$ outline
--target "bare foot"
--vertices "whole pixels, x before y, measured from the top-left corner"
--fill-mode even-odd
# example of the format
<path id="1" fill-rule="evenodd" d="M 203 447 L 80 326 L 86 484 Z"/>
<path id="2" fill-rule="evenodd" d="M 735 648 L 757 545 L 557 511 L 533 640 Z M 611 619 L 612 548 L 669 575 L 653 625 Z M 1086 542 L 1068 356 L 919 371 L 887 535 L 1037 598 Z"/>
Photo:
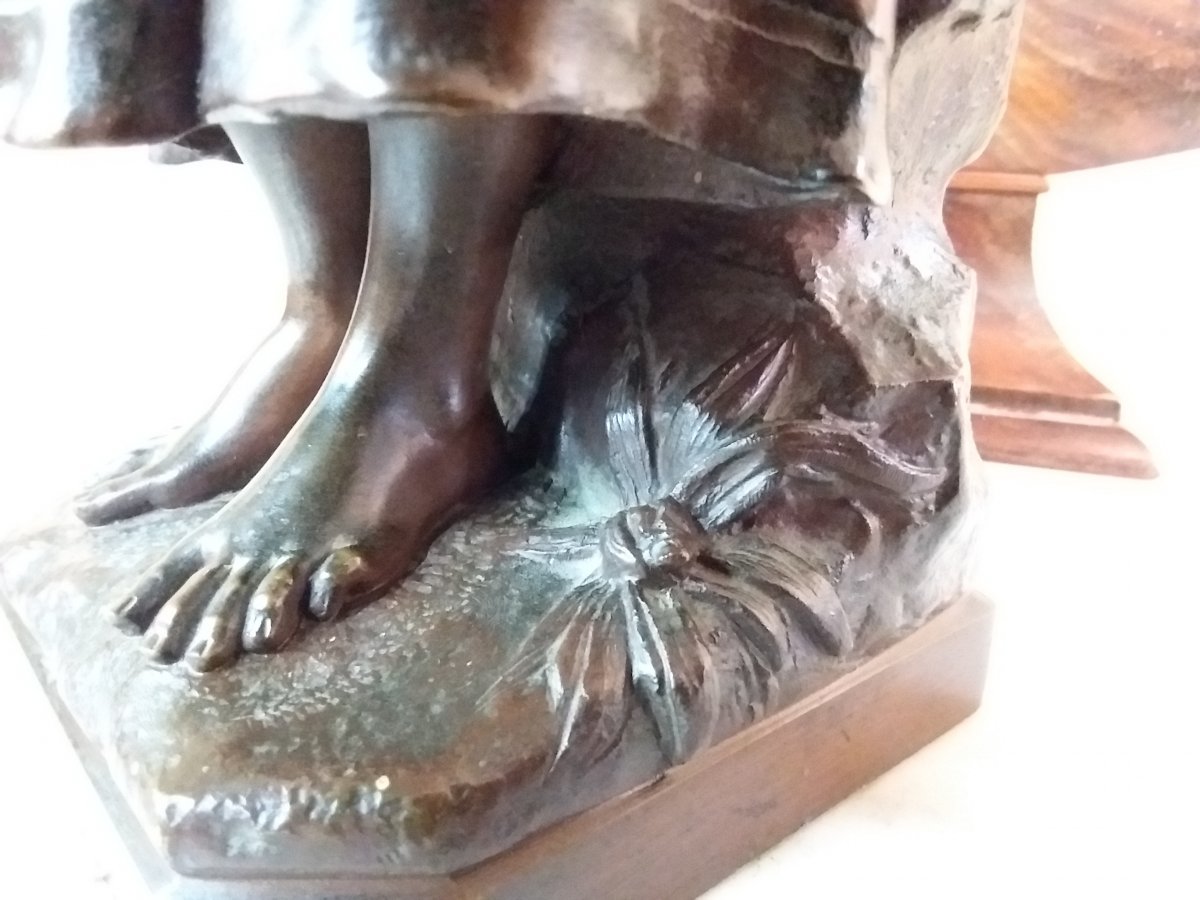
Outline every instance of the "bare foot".
<path id="1" fill-rule="evenodd" d="M 379 400 L 389 395 L 368 374 L 355 385 L 342 387 L 334 377 L 271 461 L 233 501 L 175 548 L 111 609 L 125 630 L 146 633 L 146 649 L 161 663 L 184 659 L 194 668 L 204 672 L 230 663 L 243 652 L 270 652 L 282 648 L 296 632 L 304 615 L 328 621 L 348 605 L 368 599 L 401 577 L 414 565 L 453 510 L 475 499 L 494 482 L 502 460 L 503 427 L 490 403 L 463 415 L 434 417 Z"/>
<path id="2" fill-rule="evenodd" d="M 198 422 L 141 459 L 133 457 L 123 471 L 89 488 L 77 501 L 78 515 L 94 526 L 159 508 L 185 506 L 245 485 L 268 460 L 316 396 L 344 339 L 362 280 L 368 233 L 371 179 L 367 129 L 360 124 L 298 118 L 270 125 L 231 124 L 227 130 L 249 172 L 258 183 L 281 236 L 289 286 L 285 317 L 239 370 L 215 404 Z"/>
<path id="3" fill-rule="evenodd" d="M 244 486 L 265 463 L 309 405 L 328 372 L 345 333 L 345 324 L 328 315 L 311 315 L 289 316 L 261 343 L 206 414 L 193 426 L 151 448 L 135 451 L 119 469 L 82 493 L 76 500 L 76 512 L 88 525 L 99 525 L 161 508 L 186 506 Z"/>
<path id="4" fill-rule="evenodd" d="M 370 123 L 372 217 L 360 291 L 347 335 L 320 393 L 258 475 L 220 512 L 173 548 L 112 611 L 127 628 L 144 632 L 152 658 L 165 663 L 184 659 L 203 672 L 229 663 L 242 653 L 279 650 L 294 636 L 304 615 L 327 620 L 347 606 L 374 597 L 409 571 L 456 509 L 479 498 L 501 474 L 505 433 L 491 396 L 488 352 L 513 246 L 541 169 L 554 147 L 555 129 L 536 117 L 382 117 Z"/>

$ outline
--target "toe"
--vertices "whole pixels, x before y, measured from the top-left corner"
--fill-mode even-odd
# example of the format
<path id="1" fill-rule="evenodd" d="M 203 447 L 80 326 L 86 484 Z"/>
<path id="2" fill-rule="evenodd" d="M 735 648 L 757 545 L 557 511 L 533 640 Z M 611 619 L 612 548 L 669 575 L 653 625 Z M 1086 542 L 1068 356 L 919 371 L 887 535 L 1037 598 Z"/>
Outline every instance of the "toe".
<path id="1" fill-rule="evenodd" d="M 201 566 L 199 553 L 191 549 L 181 549 L 177 548 L 144 575 L 133 589 L 108 608 L 109 615 L 113 616 L 118 627 L 129 633 L 140 633 L 145 631 L 155 616 L 168 600 L 179 591 Z"/>
<path id="2" fill-rule="evenodd" d="M 75 509 L 78 516 L 86 525 L 97 526 L 149 512 L 154 508 L 153 493 L 155 482 L 145 471 L 141 470 L 100 483 L 76 499 Z"/>
<path id="3" fill-rule="evenodd" d="M 245 649 L 251 652 L 273 652 L 282 648 L 291 638 L 299 627 L 301 602 L 306 585 L 299 559 L 289 558 L 275 566 L 259 584 L 250 601 L 243 630 L 243 642 Z"/>
<path id="4" fill-rule="evenodd" d="M 326 621 L 333 619 L 350 603 L 370 590 L 374 583 L 372 569 L 361 550 L 355 547 L 346 547 L 333 551 L 322 563 L 311 578 L 307 611 L 316 619 Z"/>
<path id="5" fill-rule="evenodd" d="M 247 559 L 235 564 L 212 598 L 202 616 L 185 655 L 186 663 L 196 672 L 208 672 L 232 663 L 241 652 L 243 631 L 252 592 L 257 585 L 253 567 Z"/>
<path id="6" fill-rule="evenodd" d="M 196 572 L 168 599 L 155 616 L 146 634 L 144 645 L 153 660 L 162 663 L 172 663 L 181 659 L 193 636 L 204 612 L 227 576 L 228 565 L 204 567 Z"/>

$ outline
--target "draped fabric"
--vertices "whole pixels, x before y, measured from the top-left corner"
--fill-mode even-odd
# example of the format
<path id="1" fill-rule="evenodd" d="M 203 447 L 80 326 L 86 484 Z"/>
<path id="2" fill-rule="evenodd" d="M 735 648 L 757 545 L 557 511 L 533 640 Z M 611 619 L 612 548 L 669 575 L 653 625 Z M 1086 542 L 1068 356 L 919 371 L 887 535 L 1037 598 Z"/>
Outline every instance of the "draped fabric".
<path id="1" fill-rule="evenodd" d="M 413 113 L 550 113 L 630 126 L 648 135 L 742 166 L 783 186 L 832 179 L 867 183 L 887 179 L 883 142 L 889 57 L 896 16 L 894 0 L 0 0 L 0 123 L 9 141 L 33 147 L 170 141 L 207 124 L 307 115 L 346 119 Z"/>

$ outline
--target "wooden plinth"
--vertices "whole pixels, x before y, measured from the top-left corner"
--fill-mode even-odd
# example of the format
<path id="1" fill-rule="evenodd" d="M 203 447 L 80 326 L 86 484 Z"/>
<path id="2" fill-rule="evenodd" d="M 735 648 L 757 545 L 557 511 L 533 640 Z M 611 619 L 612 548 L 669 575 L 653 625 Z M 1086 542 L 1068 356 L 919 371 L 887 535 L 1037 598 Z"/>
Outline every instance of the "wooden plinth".
<path id="1" fill-rule="evenodd" d="M 1153 477 L 1156 471 L 1145 446 L 1121 426 L 1118 399 L 1073 358 L 1046 318 L 1034 287 L 1030 251 L 1036 197 L 1046 187 L 1043 175 L 1082 170 L 1200 147 L 1200 21 L 1194 0 L 1027 0 L 1007 113 L 985 155 L 957 179 L 947 205 L 948 226 L 961 255 L 978 271 L 980 280 L 978 320 L 972 351 L 976 437 L 984 457 L 996 461 L 1133 477 Z"/>
<path id="2" fill-rule="evenodd" d="M 945 221 L 959 254 L 979 273 L 979 297 L 972 346 L 972 410 L 977 444 L 983 457 L 992 461 L 1137 478 L 1154 478 L 1157 472 L 1147 447 L 1120 424 L 1121 408 L 1118 399 L 1073 357 L 1053 328 L 1040 303 L 1033 278 L 1032 240 L 1037 198 L 1047 185 L 1041 176 L 969 172 L 959 176 L 947 197 Z"/>
<path id="3" fill-rule="evenodd" d="M 942 613 L 924 627 L 801 702 L 650 784 L 537 834 L 501 856 L 450 877 L 378 879 L 215 881 L 181 877 L 167 868 L 120 797 L 102 760 L 84 753 L 88 769 L 118 821 L 157 896 L 186 900 L 281 900 L 285 898 L 485 898 L 567 900 L 667 900 L 697 896 L 969 716 L 978 707 L 984 686 L 992 622 L 991 605 L 972 597 Z M 58 707 L 69 729 L 71 719 Z M 28 648 L 29 636 L 18 628 Z"/>

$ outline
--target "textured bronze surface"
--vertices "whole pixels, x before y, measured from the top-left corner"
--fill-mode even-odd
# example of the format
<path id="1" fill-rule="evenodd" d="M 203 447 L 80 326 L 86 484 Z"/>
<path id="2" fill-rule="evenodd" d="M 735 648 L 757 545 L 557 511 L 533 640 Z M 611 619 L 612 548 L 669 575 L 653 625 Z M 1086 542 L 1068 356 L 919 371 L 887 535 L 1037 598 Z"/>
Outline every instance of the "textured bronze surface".
<path id="1" fill-rule="evenodd" d="M 266 190 L 289 249 L 291 343 L 261 347 L 207 417 L 187 432 L 135 457 L 79 502 L 91 529 L 65 521 L 11 542 L 0 561 L 4 595 L 45 674 L 171 866 L 194 876 L 254 879 L 439 875 L 477 864 L 540 828 L 649 782 L 850 672 L 964 595 L 979 495 L 965 374 L 975 279 L 949 246 L 940 210 L 950 176 L 981 149 L 999 117 L 1020 13 L 1016 0 L 700 0 L 243 4 L 212 0 L 178 67 L 196 89 L 195 127 L 215 116 Z M 13 137 L 39 145 L 182 137 L 168 119 L 128 120 L 115 98 L 138 94 L 158 54 L 131 54 L 162 7 L 133 1 L 79 0 L 51 32 L 48 4 L 17 28 L 6 22 L 4 60 L 19 59 Z M 361 280 L 349 322 L 345 274 L 361 264 Z M 105 608 L 140 644 L 100 621 Z M 250 479 L 234 497 L 194 504 Z"/>
<path id="2" fill-rule="evenodd" d="M 488 857 L 542 826 L 653 780 L 667 765 L 650 714 L 603 696 L 585 698 L 566 756 L 559 689 L 568 702 L 578 673 L 567 667 L 514 671 L 545 610 L 545 600 L 567 595 L 570 586 L 511 550 L 524 540 L 524 528 L 545 513 L 545 497 L 533 492 L 464 522 L 445 535 L 413 579 L 371 607 L 295 644 L 292 650 L 204 677 L 154 666 L 97 615 L 96 601 L 209 510 L 156 514 L 96 533 L 67 524 L 5 553 L 4 594 L 67 711 L 100 754 L 155 845 L 177 871 L 199 877 L 320 877 L 453 872 Z M 851 667 L 798 639 L 793 661 L 756 711 L 729 709 L 711 738 L 720 739 L 751 718 L 765 717 Z M 733 667 L 710 675 L 722 690 L 747 676 Z M 603 715 L 619 728 L 605 733 Z"/>
<path id="3" fill-rule="evenodd" d="M 493 369 L 509 418 L 558 424 L 543 464 L 442 536 L 416 573 L 381 600 L 336 623 L 310 628 L 284 652 L 203 676 L 157 665 L 99 615 L 130 579 L 217 508 L 159 512 L 100 528 L 63 524 L 15 544 L 3 557 L 4 591 L 81 729 L 104 747 L 121 781 L 176 867 L 200 875 L 278 866 L 290 872 L 453 871 L 502 849 L 533 829 L 647 781 L 791 703 L 960 596 L 974 518 L 969 444 L 964 444 L 959 350 L 944 335 L 966 331 L 962 315 L 970 282 L 951 256 L 883 211 L 812 206 L 805 214 L 732 212 L 590 201 L 549 206 L 528 227 L 529 244 L 599 227 L 605 242 L 568 241 L 574 251 L 548 285 L 596 272 L 593 253 L 610 260 L 597 284 L 576 289 L 581 326 L 558 352 L 550 393 L 527 395 L 504 373 L 527 365 L 526 347 L 500 333 Z M 540 302 L 554 295 L 510 293 L 503 318 L 536 336 Z M 825 278 L 883 269 L 888 292 L 825 293 Z M 915 331 L 910 301 L 918 289 L 927 299 Z M 894 333 L 907 339 L 881 343 L 868 335 Z M 757 253 L 753 279 L 741 258 Z"/>
<path id="4" fill-rule="evenodd" d="M 790 707 L 664 776 L 538 833 L 482 864 L 449 876 L 377 875 L 380 866 L 363 866 L 340 875 L 294 877 L 300 866 L 275 878 L 261 873 L 212 879 L 182 875 L 169 868 L 113 781 L 121 775 L 106 763 L 99 746 L 78 730 L 80 724 L 60 702 L 57 707 L 155 895 L 176 900 L 294 900 L 298 898 L 408 898 L 434 900 L 486 897 L 519 899 L 564 897 L 573 900 L 684 900 L 693 897 L 973 712 L 981 699 L 990 639 L 990 606 L 970 597 Z M 23 635 L 45 685 L 52 694 L 54 673 L 42 667 L 36 646 L 27 633 Z"/>
<path id="5" fill-rule="evenodd" d="M 404 112 L 506 112 L 578 115 L 635 125 L 670 141 L 737 161 L 783 183 L 861 182 L 870 194 L 886 195 L 885 98 L 894 22 L 891 2 L 732 0 L 524 0 L 517 2 L 418 0 L 275 0 L 266 4 L 236 0 L 189 0 L 167 4 L 150 0 L 65 0 L 38 4 L 0 24 L 0 37 L 9 36 L 0 56 L 17 57 L 20 100 L 7 135 L 19 144 L 50 145 L 166 140 L 208 122 L 312 115 L 357 120 Z"/>

